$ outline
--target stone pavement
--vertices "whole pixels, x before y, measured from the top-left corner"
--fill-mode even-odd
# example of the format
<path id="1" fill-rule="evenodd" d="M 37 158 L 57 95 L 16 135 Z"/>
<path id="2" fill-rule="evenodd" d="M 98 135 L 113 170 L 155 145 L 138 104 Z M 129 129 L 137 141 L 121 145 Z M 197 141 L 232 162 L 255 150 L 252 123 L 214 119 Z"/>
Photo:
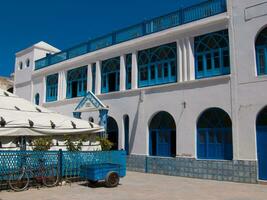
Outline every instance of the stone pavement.
<path id="1" fill-rule="evenodd" d="M 121 184 L 116 188 L 105 188 L 101 182 L 95 187 L 89 187 L 84 182 L 78 183 L 74 183 L 63 186 L 59 186 L 54 188 L 44 188 L 38 189 L 32 188 L 27 191 L 17 193 L 10 191 L 4 191 L 0 192 L 0 199 L 3 200 L 92 200 L 161 200 L 267 200 L 267 185 L 245 184 L 226 182 L 185 178 L 150 174 L 146 174 L 133 172 L 128 172 L 127 176 L 121 180 Z"/>

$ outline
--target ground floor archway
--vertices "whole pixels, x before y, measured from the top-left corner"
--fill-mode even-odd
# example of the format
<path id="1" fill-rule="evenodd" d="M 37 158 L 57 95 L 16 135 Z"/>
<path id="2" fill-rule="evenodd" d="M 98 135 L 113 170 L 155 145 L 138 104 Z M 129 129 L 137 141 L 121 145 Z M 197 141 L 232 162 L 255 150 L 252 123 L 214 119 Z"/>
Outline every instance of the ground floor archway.
<path id="1" fill-rule="evenodd" d="M 265 108 L 261 110 L 257 117 L 256 124 L 257 143 L 257 153 L 258 165 L 258 169 L 259 179 L 262 180 L 267 180 L 267 105 Z"/>
<path id="2" fill-rule="evenodd" d="M 175 156 L 176 154 L 176 128 L 175 121 L 171 115 L 167 112 L 164 111 L 157 113 L 152 119 L 149 125 L 149 154 L 152 156 L 159 156 L 168 157 Z"/>

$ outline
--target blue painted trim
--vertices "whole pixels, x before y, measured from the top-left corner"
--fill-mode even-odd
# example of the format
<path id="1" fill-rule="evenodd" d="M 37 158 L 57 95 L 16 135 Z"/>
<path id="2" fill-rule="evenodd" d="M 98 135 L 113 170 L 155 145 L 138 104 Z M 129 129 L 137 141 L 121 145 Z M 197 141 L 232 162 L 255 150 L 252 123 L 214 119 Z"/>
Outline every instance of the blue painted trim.
<path id="1" fill-rule="evenodd" d="M 83 43 L 74 47 L 58 53 L 51 55 L 49 55 L 44 58 L 35 61 L 35 70 L 38 70 L 53 64 L 64 61 L 68 59 L 98 50 L 104 48 L 140 37 L 151 34 L 174 27 L 209 17 L 226 12 L 227 11 L 226 0 L 207 0 L 207 1 L 193 5 L 159 17 L 149 20 L 143 22 L 112 33 Z"/>

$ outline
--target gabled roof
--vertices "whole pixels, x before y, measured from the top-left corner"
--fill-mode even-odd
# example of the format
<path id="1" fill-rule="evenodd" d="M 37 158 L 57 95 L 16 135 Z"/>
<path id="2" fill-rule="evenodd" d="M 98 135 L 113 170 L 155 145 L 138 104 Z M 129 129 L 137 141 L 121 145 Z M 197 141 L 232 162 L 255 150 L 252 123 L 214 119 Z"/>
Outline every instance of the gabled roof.
<path id="1" fill-rule="evenodd" d="M 17 56 L 27 53 L 35 48 L 36 48 L 48 51 L 52 53 L 56 53 L 61 51 L 57 48 L 43 41 L 41 41 L 31 46 L 20 51 L 16 53 L 16 57 Z"/>

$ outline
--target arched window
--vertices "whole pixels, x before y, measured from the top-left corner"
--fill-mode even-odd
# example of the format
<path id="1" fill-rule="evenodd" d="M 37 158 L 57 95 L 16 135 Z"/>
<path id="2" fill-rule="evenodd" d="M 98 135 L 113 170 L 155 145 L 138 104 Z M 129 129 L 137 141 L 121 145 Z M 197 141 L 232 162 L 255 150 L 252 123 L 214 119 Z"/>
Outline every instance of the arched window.
<path id="1" fill-rule="evenodd" d="M 230 160 L 233 158 L 232 135 L 232 123 L 230 118 L 228 114 L 224 110 L 217 108 L 210 108 L 201 114 L 198 120 L 197 125 L 197 154 L 198 158 L 203 159 L 215 159 Z"/>
<path id="2" fill-rule="evenodd" d="M 229 45 L 228 30 L 224 30 L 218 32 L 206 34 L 195 38 L 195 68 L 196 78 L 202 78 L 222 75 L 229 74 L 230 72 L 229 49 Z"/>
<path id="3" fill-rule="evenodd" d="M 107 134 L 109 141 L 111 141 L 113 144 L 112 150 L 118 150 L 118 127 L 117 123 L 115 119 L 109 116 L 107 119 Z"/>
<path id="4" fill-rule="evenodd" d="M 80 97 L 85 95 L 87 91 L 87 66 L 83 66 L 85 67 L 80 67 L 75 69 L 69 70 L 67 74 L 67 98 L 71 98 Z"/>
<path id="5" fill-rule="evenodd" d="M 267 147 L 266 149 L 267 143 L 267 106 L 261 110 L 257 117 L 256 123 L 257 139 L 257 153 L 259 173 L 259 179 L 262 180 L 267 180 Z"/>
<path id="6" fill-rule="evenodd" d="M 120 85 L 120 57 L 116 57 L 116 58 L 109 59 L 102 62 L 102 87 L 101 91 L 102 93 L 106 93 L 110 92 L 119 91 Z"/>
<path id="7" fill-rule="evenodd" d="M 123 117 L 124 123 L 124 148 L 128 156 L 129 154 L 129 117 L 130 116 L 126 115 Z"/>
<path id="8" fill-rule="evenodd" d="M 166 157 L 175 156 L 176 154 L 176 128 L 175 121 L 171 115 L 169 113 L 162 111 L 155 115 L 151 121 L 149 125 L 149 154 L 152 156 L 162 156 Z"/>
<path id="9" fill-rule="evenodd" d="M 55 101 L 57 100 L 58 90 L 58 74 L 55 74 L 47 76 L 46 81 L 46 102 L 50 102 Z"/>
<path id="10" fill-rule="evenodd" d="M 40 96 L 38 92 L 35 96 L 35 104 L 38 105 L 40 104 Z"/>
<path id="11" fill-rule="evenodd" d="M 172 44 L 168 44 L 153 48 L 145 50 L 140 51 L 138 54 L 138 81 L 139 87 L 143 87 L 176 82 L 177 76 L 176 69 L 177 71 L 177 62 L 176 43 L 170 43 Z"/>
<path id="12" fill-rule="evenodd" d="M 264 28 L 259 34 L 257 38 L 255 43 L 256 51 L 257 69 L 257 74 L 260 75 L 266 75 L 267 73 L 267 28 Z"/>
<path id="13" fill-rule="evenodd" d="M 23 62 L 19 62 L 19 68 L 18 66 L 19 70 L 21 70 L 23 69 Z"/>
<path id="14" fill-rule="evenodd" d="M 26 62 L 26 67 L 30 67 L 30 59 L 27 59 Z"/>

